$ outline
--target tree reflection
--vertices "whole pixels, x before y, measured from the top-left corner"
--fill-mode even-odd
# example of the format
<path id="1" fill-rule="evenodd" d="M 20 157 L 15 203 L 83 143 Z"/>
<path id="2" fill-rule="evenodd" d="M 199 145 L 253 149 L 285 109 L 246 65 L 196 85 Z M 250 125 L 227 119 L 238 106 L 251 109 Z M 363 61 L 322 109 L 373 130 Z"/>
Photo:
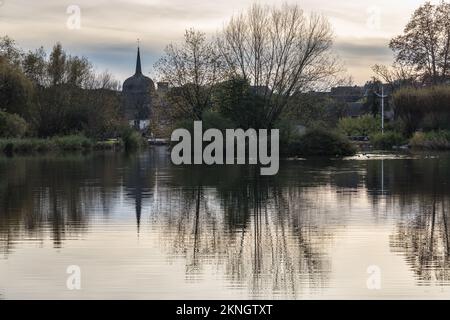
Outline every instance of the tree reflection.
<path id="1" fill-rule="evenodd" d="M 186 275 L 194 279 L 206 266 L 221 270 L 233 285 L 243 285 L 256 295 L 267 291 L 288 293 L 295 297 L 301 290 L 321 288 L 327 284 L 330 262 L 326 252 L 326 246 L 330 237 L 326 230 L 309 218 L 308 207 L 298 206 L 307 195 L 296 188 L 284 187 L 273 179 L 260 177 L 257 168 L 251 167 L 205 169 L 208 173 L 194 174 L 198 179 L 179 180 L 180 185 L 195 184 L 188 188 L 182 187 L 167 197 L 166 201 L 170 202 L 177 198 L 182 209 L 176 214 L 172 214 L 173 206 L 169 205 L 171 212 L 159 214 L 159 223 L 164 229 L 161 242 L 175 258 L 181 255 L 186 258 Z M 219 182 L 218 177 L 229 177 L 224 181 Z"/>
<path id="2" fill-rule="evenodd" d="M 295 297 L 328 287 L 330 279 L 332 255 L 331 248 L 335 230 L 349 223 L 348 212 L 364 209 L 367 216 L 363 222 L 369 225 L 375 223 L 374 215 L 381 210 L 395 222 L 395 231 L 390 240 L 391 249 L 404 256 L 417 277 L 422 283 L 449 282 L 449 198 L 450 164 L 447 158 L 427 158 L 411 160 L 329 161 L 286 162 L 281 165 L 279 175 L 272 177 L 260 177 L 258 168 L 250 166 L 187 166 L 172 166 L 166 152 L 162 149 L 128 156 L 117 154 L 101 154 L 0 159 L 0 250 L 7 254 L 24 239 L 32 239 L 41 243 L 49 239 L 55 248 L 63 247 L 68 238 L 83 238 L 87 232 L 97 232 L 98 217 L 106 221 L 118 219 L 134 228 L 135 222 L 138 236 L 148 232 L 144 225 L 150 225 L 159 238 L 162 250 L 173 260 L 181 257 L 185 262 L 185 274 L 188 279 L 194 281 L 207 273 L 227 278 L 230 286 L 249 289 L 255 298 L 281 294 Z"/>
<path id="3" fill-rule="evenodd" d="M 429 285 L 433 283 L 444 285 L 450 283 L 450 259 L 448 225 L 449 214 L 448 205 L 448 190 L 444 187 L 448 178 L 447 162 L 441 163 L 439 158 L 430 161 L 426 171 L 430 173 L 422 176 L 420 180 L 415 182 L 430 187 L 417 194 L 411 193 L 401 193 L 401 203 L 409 205 L 403 206 L 402 212 L 406 215 L 398 225 L 396 232 L 391 238 L 391 246 L 394 252 L 398 252 L 405 256 L 407 262 L 420 282 Z"/>
<path id="4" fill-rule="evenodd" d="M 117 189 L 119 184 L 108 173 L 115 169 L 116 164 L 113 158 L 103 162 L 102 155 L 94 157 L 88 157 L 81 155 L 70 155 L 66 156 L 53 156 L 34 158 L 28 158 L 0 159 L 0 237 L 3 251 L 8 252 L 16 240 L 26 236 L 42 241 L 50 232 L 54 247 L 60 247 L 64 239 L 74 234 L 85 232 L 88 227 L 90 209 L 101 207 L 106 214 L 110 211 L 110 197 L 115 193 L 110 189 Z"/>

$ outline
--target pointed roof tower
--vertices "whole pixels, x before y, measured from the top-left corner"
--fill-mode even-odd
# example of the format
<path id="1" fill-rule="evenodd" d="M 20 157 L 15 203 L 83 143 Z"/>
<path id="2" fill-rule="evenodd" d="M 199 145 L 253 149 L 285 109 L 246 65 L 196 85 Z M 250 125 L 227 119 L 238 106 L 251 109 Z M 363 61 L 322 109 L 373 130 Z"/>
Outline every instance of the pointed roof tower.
<path id="1" fill-rule="evenodd" d="M 150 90 L 154 90 L 154 83 L 150 78 L 143 75 L 142 70 L 140 51 L 139 40 L 138 41 L 137 53 L 136 60 L 136 65 L 135 74 L 129 78 L 124 81 L 123 87 L 123 91 L 127 92 L 132 91 L 135 93 L 138 92 L 146 93 Z"/>
<path id="2" fill-rule="evenodd" d="M 152 103 L 152 98 L 151 96 L 155 89 L 154 83 L 150 78 L 145 76 L 142 72 L 140 49 L 139 43 L 138 41 L 135 74 L 124 81 L 122 90 L 123 94 L 124 114 L 128 120 L 148 120 L 150 117 L 150 110 Z M 138 221 L 140 215 L 137 211 Z"/>
<path id="3" fill-rule="evenodd" d="M 141 63 L 140 52 L 140 48 L 138 44 L 137 53 L 136 68 L 135 75 L 142 75 Z"/>

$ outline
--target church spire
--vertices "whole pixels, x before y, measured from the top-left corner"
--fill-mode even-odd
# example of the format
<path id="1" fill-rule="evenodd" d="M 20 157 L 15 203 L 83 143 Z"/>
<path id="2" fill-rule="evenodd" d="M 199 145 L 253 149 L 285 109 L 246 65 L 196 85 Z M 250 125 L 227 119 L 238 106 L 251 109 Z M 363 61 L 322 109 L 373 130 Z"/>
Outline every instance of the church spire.
<path id="1" fill-rule="evenodd" d="M 136 70 L 135 74 L 138 75 L 142 75 L 141 65 L 140 52 L 139 43 L 139 39 L 138 41 L 138 46 L 137 57 L 136 66 Z"/>

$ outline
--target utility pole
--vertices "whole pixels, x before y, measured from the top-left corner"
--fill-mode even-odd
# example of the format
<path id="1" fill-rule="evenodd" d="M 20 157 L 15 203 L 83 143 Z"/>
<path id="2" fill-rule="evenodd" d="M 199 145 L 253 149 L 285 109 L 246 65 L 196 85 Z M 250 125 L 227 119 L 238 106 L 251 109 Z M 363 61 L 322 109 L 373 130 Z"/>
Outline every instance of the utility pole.
<path id="1" fill-rule="evenodd" d="M 382 94 L 381 98 L 382 102 L 382 114 L 381 118 L 382 126 L 382 134 L 384 134 L 384 87 L 382 84 Z"/>
<path id="2" fill-rule="evenodd" d="M 381 92 L 381 96 L 380 94 L 375 92 L 376 95 L 381 98 L 381 126 L 382 134 L 384 134 L 384 99 L 389 96 L 388 95 L 384 95 L 384 86 L 382 83 L 381 87 L 382 85 Z"/>

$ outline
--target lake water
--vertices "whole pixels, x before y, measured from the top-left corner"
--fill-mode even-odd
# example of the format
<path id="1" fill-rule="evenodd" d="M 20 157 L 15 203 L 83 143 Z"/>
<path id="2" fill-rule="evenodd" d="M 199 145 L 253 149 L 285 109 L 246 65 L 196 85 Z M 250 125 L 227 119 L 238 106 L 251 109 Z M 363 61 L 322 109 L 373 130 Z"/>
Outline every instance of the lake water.
<path id="1" fill-rule="evenodd" d="M 260 177 L 257 168 L 246 166 L 205 167 L 201 166 L 173 166 L 163 146 L 134 155 L 102 154 L 0 158 L 0 299 L 77 299 L 82 298 L 135 299 L 267 299 L 450 298 L 450 243 L 448 230 L 450 222 L 450 155 L 363 155 L 344 160 L 282 161 L 278 176 Z M 67 290 L 67 268 L 73 265 L 81 267 L 81 290 Z"/>

